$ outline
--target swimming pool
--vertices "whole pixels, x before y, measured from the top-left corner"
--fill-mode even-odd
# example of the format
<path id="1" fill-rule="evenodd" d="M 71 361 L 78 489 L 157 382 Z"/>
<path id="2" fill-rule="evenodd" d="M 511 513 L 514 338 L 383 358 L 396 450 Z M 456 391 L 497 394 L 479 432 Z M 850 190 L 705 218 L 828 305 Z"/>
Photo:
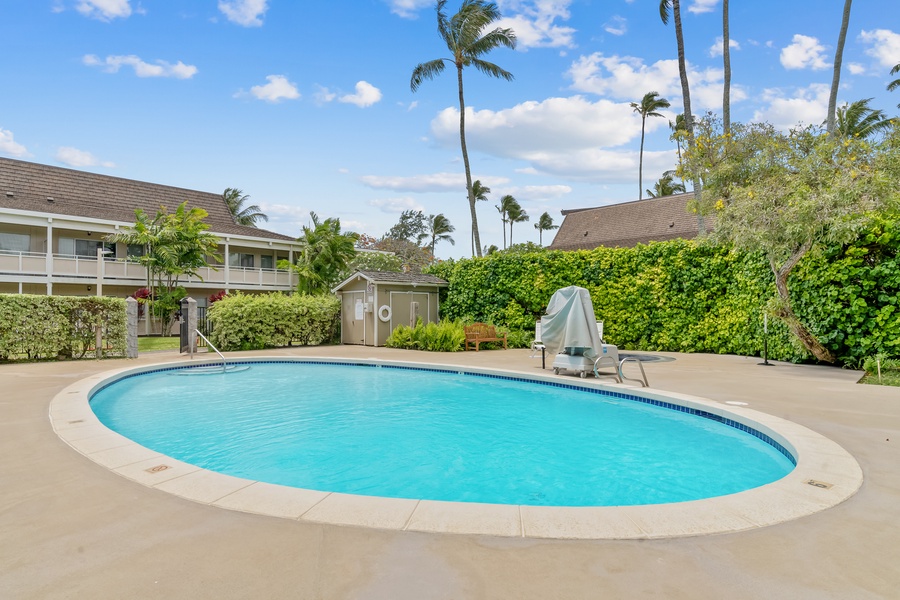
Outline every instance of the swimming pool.
<path id="1" fill-rule="evenodd" d="M 392 365 L 268 362 L 240 372 L 200 374 L 194 369 L 163 370 L 124 378 L 96 392 L 90 401 L 102 424 L 148 448 L 200 467 L 237 477 L 300 488 L 396 498 L 536 506 L 618 506 L 681 502 L 736 493 L 778 480 L 794 468 L 794 456 L 779 442 L 751 427 L 701 409 L 590 387 L 526 380 L 516 377 Z"/>

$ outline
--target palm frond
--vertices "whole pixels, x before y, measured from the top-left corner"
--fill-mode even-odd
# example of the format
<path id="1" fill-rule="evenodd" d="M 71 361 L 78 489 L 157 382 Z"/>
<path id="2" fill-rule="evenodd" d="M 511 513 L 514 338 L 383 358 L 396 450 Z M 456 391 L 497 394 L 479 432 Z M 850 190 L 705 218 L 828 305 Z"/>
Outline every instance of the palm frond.
<path id="1" fill-rule="evenodd" d="M 415 92 L 424 81 L 433 79 L 445 69 L 445 59 L 435 59 L 416 66 L 411 76 L 410 85 L 412 91 Z"/>

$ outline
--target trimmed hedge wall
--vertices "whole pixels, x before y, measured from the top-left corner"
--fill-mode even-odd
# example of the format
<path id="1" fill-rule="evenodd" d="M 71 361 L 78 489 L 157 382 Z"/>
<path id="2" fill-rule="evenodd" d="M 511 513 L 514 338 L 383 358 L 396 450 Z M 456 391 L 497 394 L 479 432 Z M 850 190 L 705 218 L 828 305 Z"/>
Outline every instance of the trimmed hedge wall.
<path id="1" fill-rule="evenodd" d="M 340 322 L 340 300 L 333 296 L 284 295 L 279 293 L 254 295 L 236 293 L 216 302 L 209 309 L 208 318 L 212 324 L 211 341 L 219 350 L 251 350 L 299 345 L 316 345 L 333 342 L 337 338 Z"/>
<path id="2" fill-rule="evenodd" d="M 95 324 L 102 323 L 104 330 L 103 340 L 106 346 L 102 354 L 120 356 L 125 354 L 127 329 L 124 299 L 100 297 L 80 297 L 8 294 L 0 294 L 0 360 L 40 360 L 60 357 L 79 358 L 85 355 L 95 342 Z"/>
<path id="3" fill-rule="evenodd" d="M 548 251 L 526 254 L 495 254 L 484 258 L 449 261 L 432 266 L 429 272 L 449 280 L 450 286 L 441 300 L 442 318 L 488 321 L 515 329 L 533 329 L 554 291 L 573 284 L 589 289 L 597 317 L 604 322 L 606 339 L 623 348 L 654 351 L 700 352 L 759 356 L 763 346 L 763 311 L 775 293 L 772 273 L 762 257 L 680 239 L 628 248 L 599 248 L 588 251 Z M 818 338 L 844 362 L 856 366 L 866 357 L 882 351 L 890 356 L 900 355 L 900 315 L 897 310 L 900 281 L 897 222 L 877 224 L 855 244 L 810 255 L 796 269 L 790 282 L 796 311 Z M 769 358 L 799 362 L 810 358 L 781 323 L 769 318 Z"/>

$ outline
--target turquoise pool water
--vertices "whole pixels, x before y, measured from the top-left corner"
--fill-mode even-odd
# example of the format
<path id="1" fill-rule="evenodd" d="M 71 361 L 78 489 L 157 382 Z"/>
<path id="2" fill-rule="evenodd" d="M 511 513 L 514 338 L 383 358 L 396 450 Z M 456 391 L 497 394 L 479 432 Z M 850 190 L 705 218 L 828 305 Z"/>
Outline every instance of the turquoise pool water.
<path id="1" fill-rule="evenodd" d="M 191 369 L 166 370 L 132 376 L 108 385 L 91 397 L 91 407 L 103 424 L 148 448 L 207 469 L 244 478 L 309 489 L 403 498 L 530 505 L 581 506 L 634 505 L 686 501 L 738 492 L 774 481 L 792 471 L 793 463 L 781 450 L 749 433 L 714 420 L 625 398 L 506 378 L 373 366 L 285 362 L 252 364 L 249 370 L 224 374 L 186 375 Z"/>

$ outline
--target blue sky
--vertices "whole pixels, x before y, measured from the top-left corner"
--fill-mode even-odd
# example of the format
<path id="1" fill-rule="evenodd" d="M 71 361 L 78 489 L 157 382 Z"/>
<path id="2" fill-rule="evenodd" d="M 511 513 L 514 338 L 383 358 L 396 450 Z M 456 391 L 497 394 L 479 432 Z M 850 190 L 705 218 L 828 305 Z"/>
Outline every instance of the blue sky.
<path id="1" fill-rule="evenodd" d="M 271 217 L 265 228 L 296 236 L 312 210 L 324 217 L 340 217 L 344 229 L 381 236 L 406 208 L 445 214 L 456 227 L 456 246 L 438 245 L 439 258 L 468 255 L 470 226 L 459 146 L 456 79 L 452 69 L 411 93 L 409 79 L 417 63 L 448 56 L 436 31 L 433 0 L 335 0 L 315 3 L 292 0 L 0 0 L 4 30 L 0 68 L 0 155 L 204 191 L 240 188 Z M 467 136 L 473 175 L 491 188 L 490 202 L 478 204 L 482 243 L 502 245 L 501 221 L 495 207 L 503 194 L 514 194 L 533 220 L 515 226 L 514 241 L 538 241 L 533 222 L 545 210 L 560 224 L 560 210 L 636 200 L 640 120 L 628 104 L 655 90 L 673 104 L 665 119 L 649 119 L 644 159 L 644 189 L 677 160 L 667 124 L 681 109 L 674 28 L 660 23 L 657 0 L 501 0 L 502 26 L 514 28 L 519 42 L 516 50 L 498 49 L 487 58 L 516 75 L 511 83 L 466 70 Z M 768 121 L 781 127 L 824 121 L 842 0 L 731 2 L 732 118 L 736 121 Z M 890 67 L 900 62 L 900 25 L 894 0 L 854 3 L 844 55 L 839 103 L 873 97 L 872 105 L 896 116 L 900 92 L 886 93 Z M 694 112 L 722 111 L 721 1 L 682 0 L 684 31 Z M 447 12 L 456 12 L 460 2 L 450 0 Z"/>

